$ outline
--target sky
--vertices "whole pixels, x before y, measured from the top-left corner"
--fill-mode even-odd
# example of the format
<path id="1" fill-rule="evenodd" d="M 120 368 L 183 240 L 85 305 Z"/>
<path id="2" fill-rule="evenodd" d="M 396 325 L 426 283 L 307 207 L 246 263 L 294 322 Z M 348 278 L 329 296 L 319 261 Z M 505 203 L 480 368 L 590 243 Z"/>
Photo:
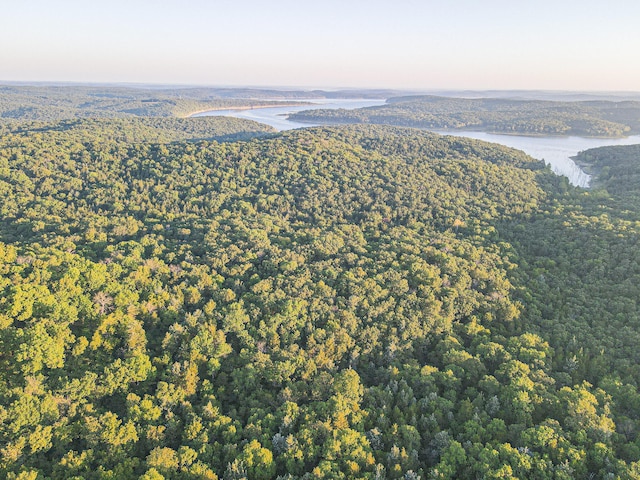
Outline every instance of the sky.
<path id="1" fill-rule="evenodd" d="M 273 86 L 333 88 L 458 89 L 524 89 L 602 91 L 640 91 L 640 1 L 634 0 L 414 0 L 108 0 L 0 0 L 0 81 L 33 82 L 102 82 L 230 86 Z"/>

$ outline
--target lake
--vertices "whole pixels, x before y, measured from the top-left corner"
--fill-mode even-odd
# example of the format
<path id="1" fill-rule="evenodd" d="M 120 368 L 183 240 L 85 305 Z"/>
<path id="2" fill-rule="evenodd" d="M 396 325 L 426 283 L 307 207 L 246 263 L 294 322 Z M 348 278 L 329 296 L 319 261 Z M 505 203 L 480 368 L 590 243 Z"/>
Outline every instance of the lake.
<path id="1" fill-rule="evenodd" d="M 571 158 L 580 152 L 589 149 L 603 146 L 640 144 L 640 135 L 621 138 L 592 138 L 568 136 L 529 136 L 505 135 L 473 131 L 451 130 L 434 130 L 439 134 L 465 137 L 487 141 L 518 149 L 523 151 L 533 157 L 545 161 L 555 173 L 566 176 L 573 185 L 588 188 L 590 176 L 581 170 Z M 279 107 L 244 110 L 220 110 L 200 113 L 193 116 L 215 115 L 249 119 L 270 125 L 279 130 L 284 130 L 321 125 L 316 123 L 300 123 L 287 120 L 287 115 L 298 111 L 325 108 L 339 108 L 352 109 L 385 104 L 385 100 L 321 99 L 301 99 L 301 101 L 313 102 L 313 105 Z"/>
<path id="2" fill-rule="evenodd" d="M 252 120 L 269 125 L 279 130 L 286 130 L 321 125 L 312 123 L 301 123 L 287 120 L 287 115 L 305 110 L 321 109 L 328 108 L 332 109 L 336 108 L 351 109 L 382 105 L 386 103 L 385 99 L 368 100 L 360 99 L 292 99 L 292 101 L 310 102 L 311 104 L 300 106 L 291 106 L 279 107 L 259 108 L 243 110 L 236 109 L 222 110 L 216 110 L 195 114 L 194 117 L 201 116 L 229 116 Z"/>

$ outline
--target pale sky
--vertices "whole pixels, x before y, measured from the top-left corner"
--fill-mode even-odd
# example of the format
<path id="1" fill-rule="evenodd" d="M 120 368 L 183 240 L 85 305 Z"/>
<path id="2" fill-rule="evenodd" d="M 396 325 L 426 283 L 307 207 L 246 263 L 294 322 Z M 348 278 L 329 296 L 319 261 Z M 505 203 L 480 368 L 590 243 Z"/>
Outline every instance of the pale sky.
<path id="1" fill-rule="evenodd" d="M 374 87 L 424 89 L 519 89 L 640 91 L 640 1 L 634 0 L 312 0 L 0 0 L 0 81 L 124 82 L 223 86 Z"/>

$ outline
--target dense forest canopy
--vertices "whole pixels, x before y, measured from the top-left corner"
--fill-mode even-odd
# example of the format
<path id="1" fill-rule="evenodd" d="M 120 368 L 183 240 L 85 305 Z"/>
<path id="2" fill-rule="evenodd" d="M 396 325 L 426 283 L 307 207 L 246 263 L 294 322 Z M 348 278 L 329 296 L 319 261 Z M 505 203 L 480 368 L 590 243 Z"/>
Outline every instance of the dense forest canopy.
<path id="1" fill-rule="evenodd" d="M 565 135 L 615 137 L 640 133 L 640 101 L 573 101 L 514 100 L 499 98 L 470 99 L 432 96 L 406 96 L 389 98 L 386 105 L 349 110 L 335 109 L 307 110 L 290 115 L 289 119 L 301 122 L 328 123 L 362 123 L 383 124 L 432 129 L 455 129 L 478 130 L 499 133 L 546 135 Z"/>
<path id="2" fill-rule="evenodd" d="M 640 198 L 638 198 L 640 181 L 640 144 L 621 147 L 612 147 L 591 149 L 580 153 L 575 160 L 594 176 L 596 185 L 604 189 L 620 201 L 618 206 L 622 211 L 639 204 Z"/>
<path id="3" fill-rule="evenodd" d="M 196 112 L 208 110 L 265 106 L 302 105 L 293 91 L 279 95 L 266 96 L 269 92 L 248 90 L 244 95 L 229 97 L 230 92 L 223 89 L 191 88 L 162 88 L 87 86 L 34 86 L 0 85 L 0 123 L 23 121 L 51 121 L 84 118 L 179 117 L 185 117 Z"/>
<path id="4" fill-rule="evenodd" d="M 214 140 L 218 141 L 233 140 L 246 140 L 277 131 L 273 127 L 250 120 L 219 116 L 206 116 L 191 119 L 169 118 L 78 119 L 55 122 L 23 122 L 0 125 L 0 134 L 3 146 L 18 145 L 22 142 L 35 140 L 47 143 L 59 142 L 67 148 L 75 142 L 77 147 L 91 143 L 116 143 L 120 144 L 137 143 L 166 143 L 182 141 Z"/>
<path id="5" fill-rule="evenodd" d="M 640 248 L 640 207 L 637 182 L 615 190 L 617 175 L 639 175 L 637 148 L 600 149 L 583 155 L 604 174 L 598 190 L 578 190 L 524 153 L 488 143 L 397 127 L 347 126 L 296 130 L 277 134 L 252 122 L 224 119 L 132 119 L 9 124 L 0 129 L 0 475 L 9 479 L 279 479 L 640 478 L 640 350 Z"/>

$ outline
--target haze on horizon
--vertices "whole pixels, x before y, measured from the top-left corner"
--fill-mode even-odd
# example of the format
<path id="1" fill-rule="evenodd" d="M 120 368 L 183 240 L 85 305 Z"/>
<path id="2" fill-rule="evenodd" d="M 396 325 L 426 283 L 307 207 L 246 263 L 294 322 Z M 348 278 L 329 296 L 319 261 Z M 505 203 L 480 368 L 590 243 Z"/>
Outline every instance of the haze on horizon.
<path id="1" fill-rule="evenodd" d="M 626 0 L 611 0 L 607 3 L 588 0 L 517 2 L 499 0 L 478 1 L 362 0 L 312 2 L 307 0 L 266 2 L 256 0 L 180 1 L 176 0 L 87 2 L 79 0 L 25 0 L 3 4 L 0 26 L 0 81 L 128 82 L 132 83 L 325 87 L 435 89 L 516 89 L 640 91 L 640 62 L 634 60 L 640 47 L 640 3 Z"/>

